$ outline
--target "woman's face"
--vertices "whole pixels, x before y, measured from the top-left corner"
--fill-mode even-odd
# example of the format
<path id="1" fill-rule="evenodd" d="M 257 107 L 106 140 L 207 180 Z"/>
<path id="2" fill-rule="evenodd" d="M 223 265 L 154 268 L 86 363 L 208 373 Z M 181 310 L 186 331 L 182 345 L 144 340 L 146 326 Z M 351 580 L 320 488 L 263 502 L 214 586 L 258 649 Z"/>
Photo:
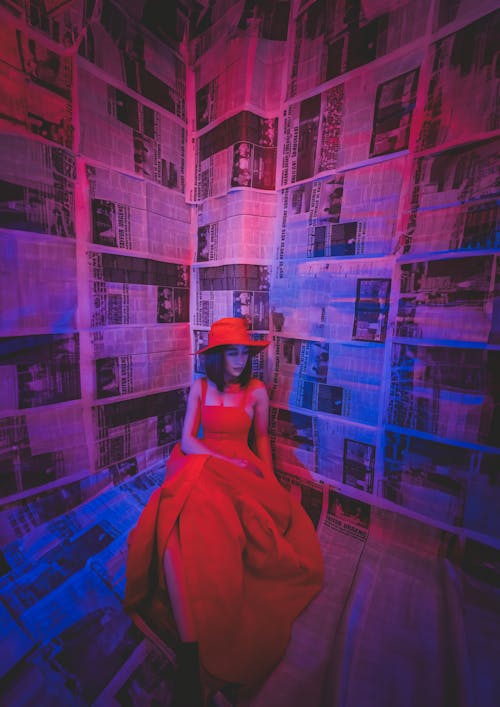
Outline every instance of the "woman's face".
<path id="1" fill-rule="evenodd" d="M 249 354 L 248 347 L 243 345 L 232 345 L 226 347 L 224 350 L 224 377 L 227 382 L 234 380 L 240 376 L 244 369 L 248 360 Z"/>

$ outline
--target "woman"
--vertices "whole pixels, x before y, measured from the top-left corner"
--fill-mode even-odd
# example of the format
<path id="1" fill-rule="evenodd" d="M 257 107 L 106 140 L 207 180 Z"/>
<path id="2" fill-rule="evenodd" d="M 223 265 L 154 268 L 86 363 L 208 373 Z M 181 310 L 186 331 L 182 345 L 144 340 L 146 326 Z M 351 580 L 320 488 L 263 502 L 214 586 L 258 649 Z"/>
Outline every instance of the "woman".
<path id="1" fill-rule="evenodd" d="M 196 353 L 204 353 L 207 378 L 196 380 L 190 390 L 181 441 L 168 460 L 166 480 L 161 488 L 154 493 L 129 538 L 125 606 L 132 614 L 149 610 L 159 621 L 165 604 L 170 606 L 180 642 L 176 650 L 178 662 L 175 705 L 202 705 L 199 662 L 204 684 L 214 686 L 226 683 L 257 687 L 276 665 L 286 649 L 293 621 L 321 588 L 323 568 L 321 554 L 313 524 L 300 506 L 274 477 L 268 432 L 268 397 L 264 384 L 251 377 L 251 358 L 270 343 L 250 339 L 244 318 L 224 318 L 212 324 L 207 346 Z M 249 446 L 248 437 L 253 423 L 255 453 Z"/>

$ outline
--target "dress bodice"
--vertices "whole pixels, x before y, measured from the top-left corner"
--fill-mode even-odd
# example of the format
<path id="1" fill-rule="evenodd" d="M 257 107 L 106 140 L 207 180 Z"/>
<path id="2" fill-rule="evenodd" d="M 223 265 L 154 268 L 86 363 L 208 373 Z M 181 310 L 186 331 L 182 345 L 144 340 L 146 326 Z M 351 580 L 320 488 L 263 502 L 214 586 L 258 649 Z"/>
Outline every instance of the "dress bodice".
<path id="1" fill-rule="evenodd" d="M 201 420 L 203 439 L 212 446 L 214 442 L 218 448 L 218 443 L 233 444 L 248 446 L 248 436 L 252 421 L 245 408 L 248 403 L 248 395 L 252 387 L 252 380 L 246 388 L 238 406 L 206 405 L 207 380 L 203 378 L 202 385 Z"/>

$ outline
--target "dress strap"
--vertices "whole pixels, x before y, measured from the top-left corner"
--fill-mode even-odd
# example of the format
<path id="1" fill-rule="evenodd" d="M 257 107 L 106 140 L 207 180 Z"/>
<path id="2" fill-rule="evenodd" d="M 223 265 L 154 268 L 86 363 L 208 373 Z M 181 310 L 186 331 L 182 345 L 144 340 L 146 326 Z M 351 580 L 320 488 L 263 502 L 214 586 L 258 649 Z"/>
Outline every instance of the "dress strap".
<path id="1" fill-rule="evenodd" d="M 205 406 L 207 390 L 208 386 L 207 384 L 207 380 L 204 376 L 201 380 L 201 402 L 202 406 Z"/>

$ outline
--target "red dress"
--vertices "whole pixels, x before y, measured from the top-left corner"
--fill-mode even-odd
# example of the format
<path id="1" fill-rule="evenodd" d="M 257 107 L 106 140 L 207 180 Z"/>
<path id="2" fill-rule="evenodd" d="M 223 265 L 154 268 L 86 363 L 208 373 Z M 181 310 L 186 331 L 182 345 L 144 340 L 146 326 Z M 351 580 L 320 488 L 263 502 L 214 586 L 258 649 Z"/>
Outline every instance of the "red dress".
<path id="1" fill-rule="evenodd" d="M 168 597 L 166 593 L 162 559 L 172 527 L 178 521 L 181 552 L 190 605 L 197 632 L 201 664 L 210 675 L 220 680 L 250 686 L 259 685 L 284 654 L 290 635 L 291 623 L 321 589 L 323 573 L 322 556 L 313 524 L 298 502 L 268 473 L 262 478 L 248 470 L 209 455 L 183 454 L 178 444 L 167 462 L 168 475 L 162 486 L 153 493 L 129 539 L 125 606 L 132 615 L 136 612 L 152 616 L 154 621 L 168 628 Z M 249 459 L 264 471 L 263 464 L 247 445 L 251 420 L 245 409 L 246 395 L 240 407 L 207 406 L 205 402 L 206 384 L 204 380 L 201 419 L 204 444 L 226 456 Z M 248 392 L 259 382 L 252 380 L 247 387 Z"/>

